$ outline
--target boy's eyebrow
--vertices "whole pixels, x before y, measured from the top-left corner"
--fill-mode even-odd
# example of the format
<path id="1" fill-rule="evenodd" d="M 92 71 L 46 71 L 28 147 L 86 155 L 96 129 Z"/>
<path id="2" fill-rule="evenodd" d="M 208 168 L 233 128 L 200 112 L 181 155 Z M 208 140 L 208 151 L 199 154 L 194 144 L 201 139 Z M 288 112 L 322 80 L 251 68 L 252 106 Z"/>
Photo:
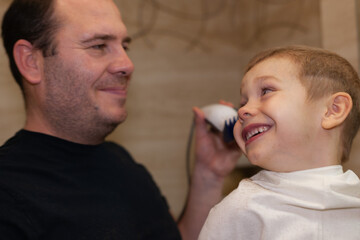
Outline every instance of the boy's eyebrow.
<path id="1" fill-rule="evenodd" d="M 261 76 L 256 78 L 256 80 L 255 78 L 256 82 L 260 82 L 270 79 L 272 79 L 276 81 L 280 81 L 279 79 L 274 76 L 270 75 L 264 75 L 266 76 Z"/>
<path id="2" fill-rule="evenodd" d="M 275 80 L 276 82 L 280 82 L 280 79 L 276 78 L 275 76 L 269 75 L 263 75 L 265 76 L 260 76 L 255 78 L 254 80 L 256 84 L 258 84 L 269 79 Z M 243 85 L 243 84 L 241 84 L 240 87 L 240 97 L 243 93 L 242 91 Z"/>
<path id="3" fill-rule="evenodd" d="M 103 41 L 110 40 L 114 40 L 118 38 L 114 35 L 110 34 L 94 34 L 94 35 L 88 38 L 81 41 L 81 43 L 86 44 L 99 40 L 105 40 Z M 131 38 L 127 36 L 122 41 L 122 43 L 129 43 L 133 40 Z"/>

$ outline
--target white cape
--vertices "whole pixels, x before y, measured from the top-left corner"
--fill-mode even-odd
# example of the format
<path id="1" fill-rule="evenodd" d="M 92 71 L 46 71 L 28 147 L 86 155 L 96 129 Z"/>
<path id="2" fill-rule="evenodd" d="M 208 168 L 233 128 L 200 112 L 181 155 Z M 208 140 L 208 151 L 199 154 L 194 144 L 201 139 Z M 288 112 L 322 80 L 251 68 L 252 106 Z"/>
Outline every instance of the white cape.
<path id="1" fill-rule="evenodd" d="M 343 173 L 342 166 L 331 166 L 326 167 L 288 173 L 278 173 L 264 170 L 249 179 L 242 180 L 237 188 L 212 209 L 204 225 L 199 237 L 200 240 L 230 240 L 234 239 L 255 240 L 265 239 L 290 240 L 360 240 L 360 180 L 351 170 Z"/>

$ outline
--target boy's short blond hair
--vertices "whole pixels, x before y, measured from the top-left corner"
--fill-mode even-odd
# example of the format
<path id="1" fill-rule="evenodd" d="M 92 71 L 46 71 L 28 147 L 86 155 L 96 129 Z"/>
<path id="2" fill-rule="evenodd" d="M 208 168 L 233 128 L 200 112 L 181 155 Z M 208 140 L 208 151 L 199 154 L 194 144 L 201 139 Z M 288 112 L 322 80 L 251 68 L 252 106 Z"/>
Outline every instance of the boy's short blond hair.
<path id="1" fill-rule="evenodd" d="M 347 92 L 351 97 L 353 102 L 353 106 L 349 115 L 344 122 L 342 137 L 342 146 L 343 150 L 341 162 L 346 162 L 349 158 L 352 142 L 358 131 L 360 123 L 360 109 L 359 105 L 360 97 L 360 82 L 358 74 L 348 61 L 336 54 L 322 49 L 304 46 L 285 46 L 287 47 L 272 48 L 261 52 L 251 59 L 245 69 L 245 73 L 259 63 L 266 59 L 274 57 L 284 57 L 289 59 L 297 65 L 299 70 L 299 78 L 304 87 L 306 88 L 309 100 L 315 100 L 325 96 L 333 94 L 337 92 Z"/>

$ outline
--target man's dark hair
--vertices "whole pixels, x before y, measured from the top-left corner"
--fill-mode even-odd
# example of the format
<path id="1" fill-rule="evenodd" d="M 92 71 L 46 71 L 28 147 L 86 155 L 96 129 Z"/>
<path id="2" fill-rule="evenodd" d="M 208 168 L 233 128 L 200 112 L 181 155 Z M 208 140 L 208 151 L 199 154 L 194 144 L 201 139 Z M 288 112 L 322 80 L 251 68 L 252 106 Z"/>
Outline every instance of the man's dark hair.
<path id="1" fill-rule="evenodd" d="M 16 81 L 23 90 L 22 80 L 22 76 L 16 65 L 13 54 L 13 47 L 18 40 L 23 39 L 28 41 L 37 49 L 41 50 L 44 57 L 54 55 L 56 54 L 56 44 L 54 40 L 54 35 L 59 27 L 59 23 L 56 17 L 54 17 L 54 10 L 55 0 L 14 0 L 11 4 L 4 16 L 2 24 L 2 36 L 5 49 L 9 58 L 10 68 L 13 75 Z"/>

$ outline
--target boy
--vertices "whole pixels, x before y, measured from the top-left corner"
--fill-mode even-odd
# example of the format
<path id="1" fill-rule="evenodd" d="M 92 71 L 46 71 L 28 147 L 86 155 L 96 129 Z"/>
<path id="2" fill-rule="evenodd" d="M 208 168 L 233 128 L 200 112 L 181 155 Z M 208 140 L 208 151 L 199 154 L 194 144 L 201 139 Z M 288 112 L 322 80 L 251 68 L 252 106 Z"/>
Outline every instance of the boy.
<path id="1" fill-rule="evenodd" d="M 341 163 L 348 159 L 352 141 L 358 131 L 360 119 L 359 103 L 360 87 L 358 75 L 348 62 L 337 55 L 324 50 L 302 46 L 291 46 L 280 48 L 269 49 L 255 56 L 247 66 L 241 86 L 241 106 L 238 111 L 239 119 L 234 128 L 235 140 L 251 163 L 265 169 L 249 179 L 242 180 L 238 187 L 220 203 L 212 209 L 201 232 L 199 239 L 227 239 L 299 239 L 303 240 L 320 239 L 342 239 L 351 240 L 360 238 L 360 180 L 352 171 L 343 172 Z"/>

